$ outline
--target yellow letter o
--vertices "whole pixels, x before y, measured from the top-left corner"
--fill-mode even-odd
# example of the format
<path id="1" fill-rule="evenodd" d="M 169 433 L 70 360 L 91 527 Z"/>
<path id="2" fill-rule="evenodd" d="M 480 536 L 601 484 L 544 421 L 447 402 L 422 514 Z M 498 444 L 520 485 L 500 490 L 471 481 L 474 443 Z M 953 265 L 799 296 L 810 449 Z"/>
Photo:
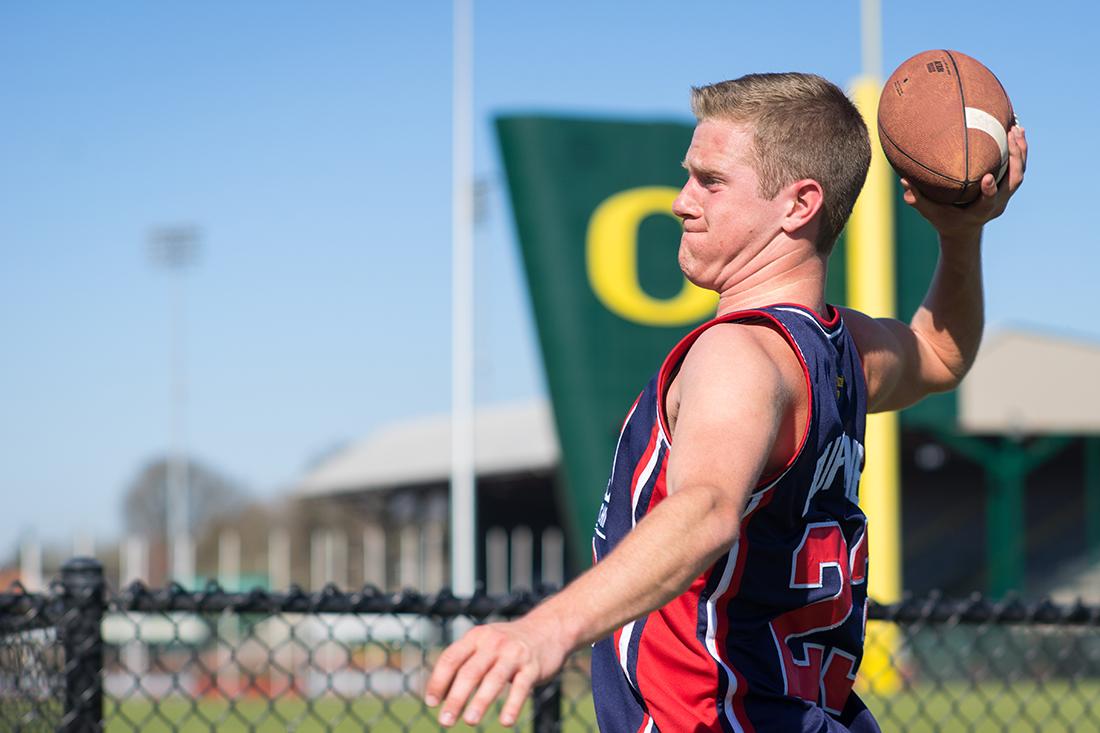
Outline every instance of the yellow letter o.
<path id="1" fill-rule="evenodd" d="M 717 294 L 694 285 L 685 278 L 683 288 L 676 296 L 666 299 L 654 298 L 643 290 L 639 281 L 637 247 L 638 232 L 641 222 L 649 216 L 659 214 L 672 216 L 672 204 L 678 193 L 677 188 L 652 186 L 630 189 L 610 196 L 597 207 L 590 218 L 586 240 L 586 260 L 589 283 L 596 296 L 607 309 L 628 321 L 655 326 L 680 326 L 699 321 L 712 314 L 716 306 Z"/>

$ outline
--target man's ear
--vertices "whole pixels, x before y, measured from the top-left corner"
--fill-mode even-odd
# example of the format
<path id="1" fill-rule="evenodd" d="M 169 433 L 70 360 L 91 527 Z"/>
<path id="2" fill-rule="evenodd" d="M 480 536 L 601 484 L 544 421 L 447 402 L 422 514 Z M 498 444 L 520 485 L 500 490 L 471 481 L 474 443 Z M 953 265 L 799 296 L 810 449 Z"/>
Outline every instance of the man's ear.
<path id="1" fill-rule="evenodd" d="M 789 184 L 786 188 L 785 192 L 788 204 L 787 213 L 782 222 L 782 228 L 788 235 L 793 235 L 811 224 L 816 224 L 823 205 L 823 189 L 820 183 L 812 179 L 802 179 Z"/>

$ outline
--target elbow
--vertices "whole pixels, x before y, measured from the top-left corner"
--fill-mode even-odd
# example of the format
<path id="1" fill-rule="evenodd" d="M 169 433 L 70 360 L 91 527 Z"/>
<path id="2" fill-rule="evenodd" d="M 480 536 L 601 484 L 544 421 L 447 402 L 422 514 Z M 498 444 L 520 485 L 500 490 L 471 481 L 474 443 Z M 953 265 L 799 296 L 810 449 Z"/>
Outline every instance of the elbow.
<path id="1" fill-rule="evenodd" d="M 939 344 L 934 340 L 922 338 L 924 345 L 924 365 L 921 369 L 925 388 L 928 393 L 940 393 L 952 391 L 959 386 L 975 362 L 980 342 L 980 338 L 955 341 L 948 345 Z"/>
<path id="2" fill-rule="evenodd" d="M 958 372 L 946 372 L 945 375 L 939 375 L 934 379 L 926 381 L 925 390 L 927 394 L 934 394 L 950 392 L 956 389 L 961 383 L 966 371 Z"/>
<path id="3" fill-rule="evenodd" d="M 741 511 L 728 500 L 722 501 L 715 491 L 715 496 L 709 510 L 700 524 L 699 538 L 706 556 L 708 565 L 730 550 L 739 538 L 740 533 Z"/>
<path id="4" fill-rule="evenodd" d="M 956 390 L 972 367 L 976 355 L 976 351 L 972 353 L 961 354 L 954 358 L 941 360 L 941 367 L 928 382 L 928 392 L 933 393 L 942 393 Z"/>
<path id="5" fill-rule="evenodd" d="M 739 538 L 741 517 L 744 501 L 739 502 L 728 492 L 712 486 L 697 484 L 673 493 L 637 526 L 653 521 L 659 514 L 666 518 L 671 533 L 666 536 L 668 559 L 674 559 L 671 572 L 662 575 L 658 583 L 667 597 L 674 597 L 688 589 L 693 581 L 733 547 Z"/>
<path id="6" fill-rule="evenodd" d="M 975 362 L 982 341 L 983 324 L 980 318 L 961 324 L 950 323 L 943 319 L 931 315 L 921 309 L 914 317 L 908 328 L 909 333 L 900 335 L 897 345 L 900 352 L 917 367 L 909 374 L 916 379 L 925 394 L 948 392 L 958 387 Z M 910 344 L 904 343 L 911 338 Z"/>

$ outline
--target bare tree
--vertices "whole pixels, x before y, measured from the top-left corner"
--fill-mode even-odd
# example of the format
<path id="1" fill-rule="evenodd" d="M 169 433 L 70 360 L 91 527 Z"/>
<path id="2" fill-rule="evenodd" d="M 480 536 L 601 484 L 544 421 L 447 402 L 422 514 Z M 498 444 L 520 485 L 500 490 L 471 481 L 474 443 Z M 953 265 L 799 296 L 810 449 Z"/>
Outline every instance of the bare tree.
<path id="1" fill-rule="evenodd" d="M 122 504 L 123 523 L 128 533 L 141 534 L 151 538 L 165 537 L 168 500 L 168 486 L 169 462 L 167 458 L 161 457 L 150 461 L 139 473 L 126 490 Z M 207 525 L 219 516 L 237 512 L 248 503 L 248 495 L 240 485 L 217 471 L 194 460 L 189 460 L 188 474 L 190 478 L 189 503 L 190 530 L 194 536 L 200 534 Z"/>

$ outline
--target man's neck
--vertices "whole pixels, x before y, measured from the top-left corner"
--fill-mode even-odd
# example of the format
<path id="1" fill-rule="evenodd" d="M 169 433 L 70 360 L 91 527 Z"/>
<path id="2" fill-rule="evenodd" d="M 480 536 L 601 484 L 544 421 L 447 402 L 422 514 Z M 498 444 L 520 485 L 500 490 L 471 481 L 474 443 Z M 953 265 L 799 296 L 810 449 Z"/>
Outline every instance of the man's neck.
<path id="1" fill-rule="evenodd" d="M 816 254 L 807 254 L 805 249 L 793 248 L 768 260 L 759 267 L 746 268 L 732 276 L 720 293 L 717 314 L 721 315 L 729 312 L 778 303 L 791 303 L 803 305 L 823 315 L 826 303 L 824 298 L 827 263 L 825 258 Z"/>

